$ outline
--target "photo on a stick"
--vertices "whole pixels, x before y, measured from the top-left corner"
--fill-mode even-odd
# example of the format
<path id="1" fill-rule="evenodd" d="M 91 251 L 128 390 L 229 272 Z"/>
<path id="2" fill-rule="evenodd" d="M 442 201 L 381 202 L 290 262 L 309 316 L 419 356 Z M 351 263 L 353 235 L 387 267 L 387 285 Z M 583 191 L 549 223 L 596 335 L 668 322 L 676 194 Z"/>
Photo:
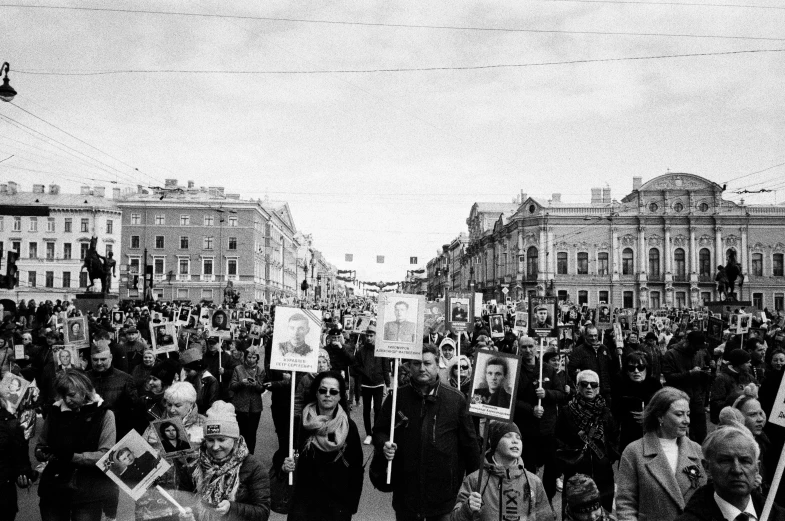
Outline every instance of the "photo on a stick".
<path id="1" fill-rule="evenodd" d="M 6 409 L 13 414 L 17 409 L 21 403 L 25 395 L 26 390 L 31 384 L 23 378 L 8 371 L 0 381 L 0 389 L 5 397 Z"/>
<path id="2" fill-rule="evenodd" d="M 422 355 L 422 349 L 424 325 L 425 297 L 421 295 L 386 293 L 378 295 L 377 330 L 375 356 L 382 357 L 413 359 L 420 359 Z"/>
<path id="3" fill-rule="evenodd" d="M 166 322 L 159 324 L 150 324 L 150 331 L 153 348 L 153 352 L 156 354 L 174 351 L 178 349 L 175 341 L 176 335 L 176 325 L 172 322 Z"/>
<path id="4" fill-rule="evenodd" d="M 64 337 L 66 345 L 67 344 L 87 346 L 89 343 L 87 328 L 86 317 L 82 316 L 76 317 L 67 318 L 64 327 Z"/>
<path id="5" fill-rule="evenodd" d="M 529 327 L 537 336 L 558 336 L 557 317 L 557 298 L 546 296 L 535 296 L 530 298 L 529 319 Z"/>
<path id="6" fill-rule="evenodd" d="M 310 310 L 276 305 L 271 354 L 270 368 L 276 370 L 306 372 L 316 372 L 318 365 L 318 351 L 320 343 L 321 321 L 314 312 Z"/>
<path id="7" fill-rule="evenodd" d="M 520 361 L 518 357 L 510 354 L 487 350 L 478 350 L 475 354 L 474 364 L 475 368 L 470 395 L 469 414 L 486 418 L 512 420 L 514 412 L 516 391 Z"/>
<path id="8" fill-rule="evenodd" d="M 138 500 L 156 480 L 170 468 L 170 464 L 134 430 L 131 430 L 100 459 L 96 464 L 103 472 L 134 500 Z"/>

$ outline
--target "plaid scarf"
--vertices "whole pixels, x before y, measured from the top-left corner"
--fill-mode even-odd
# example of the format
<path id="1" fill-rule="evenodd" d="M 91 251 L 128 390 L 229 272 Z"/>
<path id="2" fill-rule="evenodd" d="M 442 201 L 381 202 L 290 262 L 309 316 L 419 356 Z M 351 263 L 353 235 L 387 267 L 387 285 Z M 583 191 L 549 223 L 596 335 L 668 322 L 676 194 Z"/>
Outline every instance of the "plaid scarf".
<path id="1" fill-rule="evenodd" d="M 214 507 L 224 500 L 234 501 L 240 483 L 239 474 L 241 464 L 250 453 L 242 436 L 236 440 L 234 449 L 226 460 L 218 462 L 212 459 L 209 455 L 204 445 L 200 451 L 199 459 L 194 472 L 194 479 L 198 493 L 201 497 L 202 501 Z M 212 508 L 202 508 L 202 520 L 218 519 L 218 516 Z"/>
<path id="2" fill-rule="evenodd" d="M 569 402 L 568 407 L 579 430 L 579 436 L 595 453 L 599 458 L 603 458 L 605 455 L 601 448 L 605 445 L 604 434 L 604 424 L 601 417 L 606 409 L 606 403 L 603 397 L 599 395 L 593 400 L 588 400 L 579 393 Z"/>

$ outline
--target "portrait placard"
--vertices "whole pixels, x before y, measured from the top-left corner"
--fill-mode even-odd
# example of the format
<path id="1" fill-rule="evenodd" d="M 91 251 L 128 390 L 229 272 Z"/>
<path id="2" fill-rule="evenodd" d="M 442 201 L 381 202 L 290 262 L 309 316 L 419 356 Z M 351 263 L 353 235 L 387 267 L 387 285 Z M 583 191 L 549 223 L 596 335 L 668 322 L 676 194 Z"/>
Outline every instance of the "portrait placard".
<path id="1" fill-rule="evenodd" d="M 25 346 L 22 344 L 17 344 L 19 345 L 14 345 L 14 356 L 16 360 L 23 360 L 25 357 Z"/>
<path id="2" fill-rule="evenodd" d="M 707 335 L 708 338 L 717 342 L 722 342 L 722 338 L 723 334 L 724 324 L 721 318 L 710 317 L 708 318 Z"/>
<path id="3" fill-rule="evenodd" d="M 483 302 L 483 294 L 475 291 L 474 296 L 473 314 L 476 318 L 482 316 Z"/>
<path id="4" fill-rule="evenodd" d="M 173 417 L 156 420 L 150 423 L 151 427 L 157 437 L 157 441 L 152 446 L 168 460 L 176 457 L 181 456 L 193 451 L 198 451 L 200 445 L 190 443 L 187 432 L 180 417 Z"/>
<path id="5" fill-rule="evenodd" d="M 737 334 L 745 334 L 749 332 L 752 322 L 752 314 L 744 313 L 738 315 L 739 318 L 738 323 Z"/>
<path id="6" fill-rule="evenodd" d="M 229 316 L 226 310 L 220 309 L 214 309 L 210 321 L 210 328 L 215 331 L 229 331 Z"/>
<path id="7" fill-rule="evenodd" d="M 321 322 L 315 312 L 305 309 L 281 306 L 276 306 L 271 355 L 270 368 L 276 370 L 306 372 L 316 372 L 318 367 L 318 351 L 320 343 Z"/>
<path id="8" fill-rule="evenodd" d="M 735 334 L 739 334 L 740 314 L 734 313 L 729 316 L 729 329 L 730 333 Z"/>
<path id="9" fill-rule="evenodd" d="M 136 430 L 131 430 L 95 464 L 126 493 L 135 500 L 139 499 L 155 481 L 169 469 L 170 465 L 153 447 L 148 444 Z"/>
<path id="10" fill-rule="evenodd" d="M 432 333 L 444 334 L 445 325 L 444 306 L 444 302 L 428 301 L 425 306 L 424 323 L 424 328 L 425 334 L 434 334 Z"/>
<path id="11" fill-rule="evenodd" d="M 249 330 L 249 335 L 248 333 L 249 338 L 256 339 L 260 339 L 262 335 L 262 326 L 258 324 L 251 324 Z"/>
<path id="12" fill-rule="evenodd" d="M 160 324 L 156 324 L 150 323 L 149 327 L 152 344 L 154 354 L 169 352 L 177 350 L 177 345 L 175 341 L 176 335 L 176 325 L 172 322 L 165 322 Z"/>
<path id="13" fill-rule="evenodd" d="M 515 314 L 514 330 L 525 333 L 528 331 L 528 311 L 516 311 Z"/>
<path id="14" fill-rule="evenodd" d="M 482 349 L 475 352 L 474 363 L 475 368 L 470 395 L 469 414 L 492 419 L 513 420 L 515 402 L 513 398 L 516 394 L 520 361 L 518 357 L 510 354 Z"/>
<path id="15" fill-rule="evenodd" d="M 83 369 L 80 365 L 76 345 L 54 345 L 52 348 L 53 361 L 55 365 L 55 370 L 58 371 L 69 368 L 78 369 Z"/>
<path id="16" fill-rule="evenodd" d="M 504 338 L 504 316 L 500 314 L 494 314 L 489 316 L 490 332 L 492 338 Z"/>
<path id="17" fill-rule="evenodd" d="M 14 414 L 22 401 L 27 389 L 31 384 L 23 378 L 10 372 L 7 372 L 0 381 L 0 388 L 5 396 L 6 408 L 10 413 Z"/>
<path id="18" fill-rule="evenodd" d="M 66 319 L 64 330 L 64 340 L 65 344 L 84 346 L 89 346 L 89 339 L 87 329 L 86 317 L 81 316 L 79 317 L 71 317 Z"/>
<path id="19" fill-rule="evenodd" d="M 182 326 L 187 326 L 191 315 L 191 310 L 190 306 L 181 306 L 178 311 L 177 319 L 178 323 Z"/>
<path id="20" fill-rule="evenodd" d="M 448 292 L 445 301 L 445 311 L 446 327 L 454 332 L 470 331 L 470 328 L 473 323 L 473 315 L 474 295 L 470 293 L 460 293 Z"/>
<path id="21" fill-rule="evenodd" d="M 121 311 L 112 311 L 112 323 L 113 327 L 118 328 L 122 327 L 125 320 L 125 313 Z"/>
<path id="22" fill-rule="evenodd" d="M 377 335 L 375 356 L 380 357 L 412 359 L 421 359 L 424 328 L 425 297 L 421 295 L 390 293 L 379 294 L 378 300 L 377 323 Z"/>
<path id="23" fill-rule="evenodd" d="M 343 324 L 344 330 L 349 331 L 354 331 L 355 322 L 355 318 L 352 314 L 347 314 L 343 316 Z"/>
<path id="24" fill-rule="evenodd" d="M 549 296 L 535 296 L 530 298 L 529 315 L 529 325 L 536 335 L 541 336 L 557 336 L 558 332 L 557 327 L 557 298 Z"/>
<path id="25" fill-rule="evenodd" d="M 597 307 L 595 316 L 596 320 L 596 325 L 597 329 L 602 330 L 613 329 L 611 311 L 610 307 L 606 304 L 601 304 Z"/>
<path id="26" fill-rule="evenodd" d="M 363 333 L 372 325 L 374 325 L 374 320 L 372 316 L 366 315 L 360 315 L 356 317 L 354 324 L 354 331 L 358 333 Z"/>

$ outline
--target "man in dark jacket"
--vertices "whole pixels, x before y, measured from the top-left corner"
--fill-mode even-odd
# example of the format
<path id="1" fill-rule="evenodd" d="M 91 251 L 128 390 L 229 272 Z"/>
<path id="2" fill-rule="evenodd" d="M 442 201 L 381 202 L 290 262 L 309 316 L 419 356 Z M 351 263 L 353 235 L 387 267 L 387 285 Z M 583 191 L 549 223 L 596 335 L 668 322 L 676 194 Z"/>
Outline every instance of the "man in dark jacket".
<path id="1" fill-rule="evenodd" d="M 360 385 L 363 402 L 363 419 L 366 436 L 364 444 L 369 445 L 372 441 L 371 418 L 371 405 L 373 405 L 373 417 L 377 418 L 385 392 L 385 388 L 390 386 L 390 365 L 388 359 L 375 356 L 375 344 L 376 332 L 374 326 L 370 326 L 366 332 L 365 341 L 357 351 L 354 368 L 361 381 Z"/>
<path id="2" fill-rule="evenodd" d="M 765 497 L 756 491 L 756 478 L 758 471 L 759 447 L 751 433 L 742 427 L 732 426 L 723 426 L 710 433 L 702 446 L 704 459 L 703 464 L 709 479 L 709 483 L 696 491 L 687 504 L 684 512 L 675 521 L 717 521 L 724 520 L 747 521 L 761 518 Z M 785 521 L 785 510 L 774 503 L 768 519 L 774 521 Z M 696 467 L 698 474 L 700 469 Z"/>
<path id="3" fill-rule="evenodd" d="M 125 333 L 125 340 L 112 349 L 113 363 L 114 367 L 124 372 L 131 373 L 136 366 L 141 364 L 144 351 L 148 348 L 148 344 L 140 337 L 137 327 L 129 327 Z"/>
<path id="4" fill-rule="evenodd" d="M 231 382 L 233 368 L 238 365 L 232 361 L 229 353 L 225 352 L 222 348 L 222 342 L 220 338 L 216 336 L 211 336 L 207 338 L 207 349 L 203 356 L 203 360 L 209 373 L 213 375 L 219 382 L 219 399 L 229 402 L 229 386 Z"/>
<path id="5" fill-rule="evenodd" d="M 591 326 L 586 328 L 584 336 L 584 343 L 575 347 L 570 357 L 568 368 L 569 375 L 573 382 L 578 372 L 589 369 L 598 374 L 600 379 L 600 393 L 610 406 L 612 382 L 618 370 L 617 357 L 613 356 L 608 352 L 608 348 L 600 342 L 598 328 Z"/>
<path id="6" fill-rule="evenodd" d="M 749 353 L 742 349 L 738 348 L 725 355 L 726 364 L 719 369 L 712 385 L 710 399 L 710 418 L 713 423 L 718 424 L 720 410 L 727 405 L 732 405 L 734 400 L 743 393 L 745 386 L 751 383 L 759 384 L 750 372 L 751 357 Z"/>
<path id="7" fill-rule="evenodd" d="M 696 331 L 691 331 L 685 340 L 677 344 L 662 356 L 662 372 L 667 384 L 683 391 L 690 397 L 690 439 L 701 444 L 706 436 L 706 422 L 705 399 L 710 377 L 710 369 L 704 358 L 699 355 L 698 351 L 705 348 L 705 338 L 702 332 Z"/>
<path id="8" fill-rule="evenodd" d="M 422 359 L 408 362 L 412 383 L 398 390 L 395 443 L 389 441 L 392 406 L 392 396 L 387 397 L 373 429 L 376 450 L 383 450 L 388 461 L 393 461 L 392 476 L 393 493 L 392 504 L 397 521 L 445 519 L 453 509 L 464 475 L 472 472 L 479 467 L 479 450 L 473 424 L 467 413 L 467 405 L 462 392 L 445 385 L 441 385 L 438 376 L 438 355 L 436 346 L 424 345 Z"/>
<path id="9" fill-rule="evenodd" d="M 567 395 L 563 388 L 559 388 L 559 381 L 555 370 L 549 363 L 543 366 L 542 386 L 539 385 L 539 367 L 536 363 L 534 353 L 534 340 L 528 336 L 519 340 L 519 350 L 522 358 L 516 394 L 514 421 L 519 428 L 524 441 L 522 457 L 527 470 L 535 474 L 538 468 L 544 465 L 543 484 L 548 498 L 552 499 L 556 492 L 556 481 L 560 473 L 555 463 L 556 443 L 554 433 L 557 417 L 557 405 L 566 401 Z"/>

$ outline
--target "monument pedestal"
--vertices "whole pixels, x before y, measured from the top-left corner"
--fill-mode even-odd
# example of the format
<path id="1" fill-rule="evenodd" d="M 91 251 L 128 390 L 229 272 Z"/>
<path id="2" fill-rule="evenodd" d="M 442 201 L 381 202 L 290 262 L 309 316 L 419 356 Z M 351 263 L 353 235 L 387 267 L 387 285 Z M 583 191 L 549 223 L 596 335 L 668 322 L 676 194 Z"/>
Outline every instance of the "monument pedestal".
<path id="1" fill-rule="evenodd" d="M 85 316 L 89 311 L 96 315 L 97 315 L 97 311 L 104 303 L 111 310 L 115 305 L 119 304 L 119 295 L 110 293 L 107 294 L 96 292 L 94 293 L 82 293 L 76 294 L 74 304 L 77 309 Z"/>
<path id="2" fill-rule="evenodd" d="M 722 315 L 723 320 L 728 320 L 729 315 L 734 311 L 738 309 L 745 308 L 749 312 L 748 308 L 752 307 L 752 301 L 722 300 L 720 301 L 706 301 L 705 304 L 708 309 L 713 313 L 718 313 Z"/>

